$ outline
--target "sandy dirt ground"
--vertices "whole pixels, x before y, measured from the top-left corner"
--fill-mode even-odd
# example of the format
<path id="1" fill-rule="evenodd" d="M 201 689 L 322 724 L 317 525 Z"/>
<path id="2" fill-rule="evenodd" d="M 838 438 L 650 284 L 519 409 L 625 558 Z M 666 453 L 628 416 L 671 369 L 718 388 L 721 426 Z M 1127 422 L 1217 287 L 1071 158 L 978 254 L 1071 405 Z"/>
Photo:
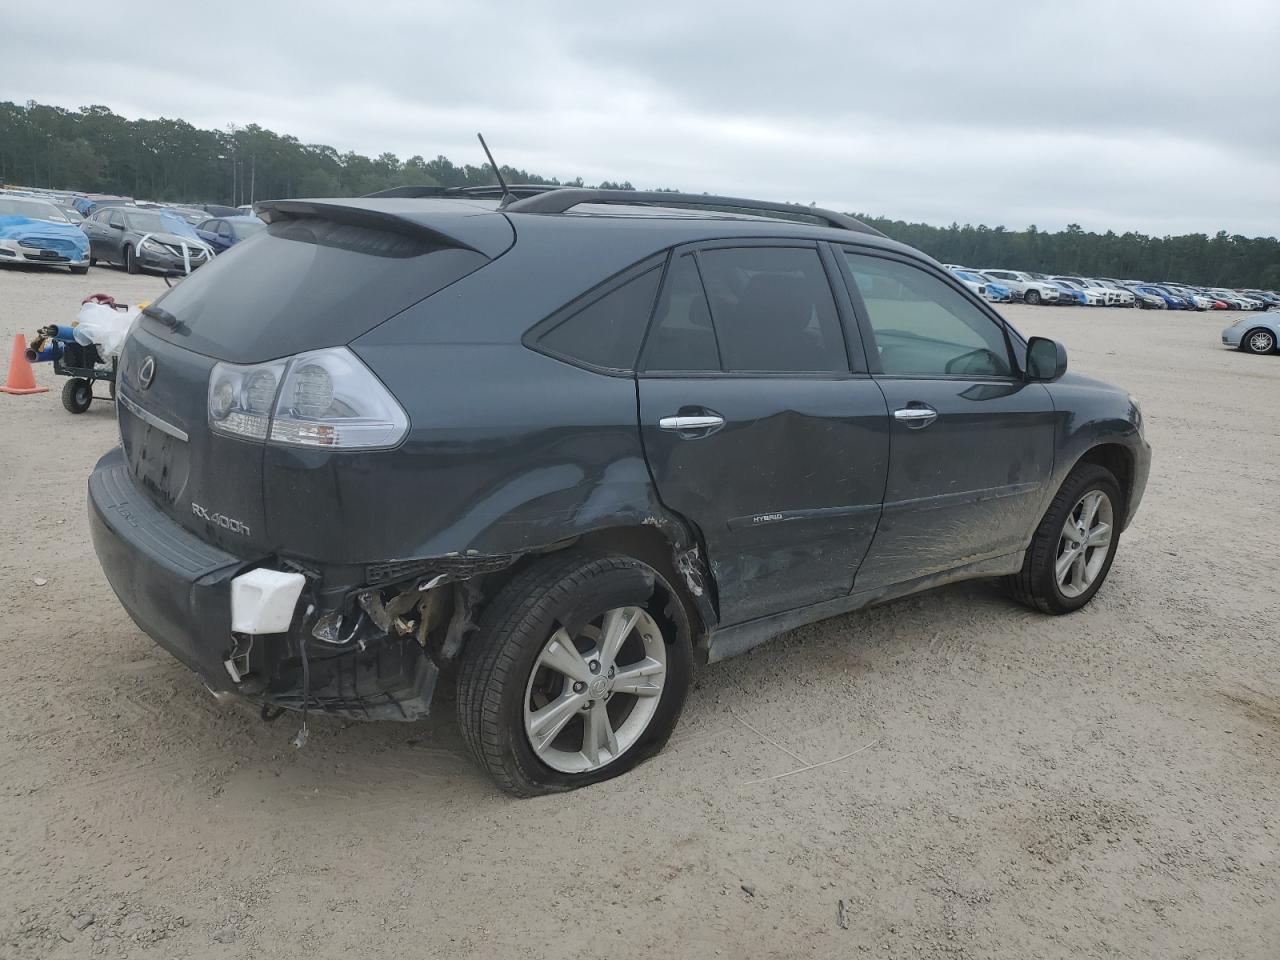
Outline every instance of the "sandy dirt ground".
<path id="1" fill-rule="evenodd" d="M 1015 306 L 1006 312 L 1023 330 L 1064 340 L 1074 369 L 1124 384 L 1143 401 L 1155 461 L 1146 499 L 1103 591 L 1086 611 L 1057 620 L 1011 605 L 991 583 L 964 584 L 796 631 L 744 657 L 702 670 L 680 726 L 666 751 L 625 778 L 569 795 L 515 802 L 498 793 L 465 756 L 446 693 L 430 722 L 366 725 L 317 719 L 305 751 L 289 746 L 295 727 L 216 704 L 194 677 L 136 629 L 107 587 L 87 538 L 84 477 L 117 438 L 112 405 L 101 402 L 79 418 L 62 411 L 51 370 L 37 371 L 50 394 L 0 398 L 0 950 L 2 958 L 603 957 L 1276 957 L 1280 938 L 1280 634 L 1276 609 L 1279 358 L 1248 357 L 1219 347 L 1223 315 Z M 133 302 L 162 292 L 162 281 L 97 267 L 84 277 L 34 271 L 0 271 L 0 327 L 6 359 L 13 333 L 72 318 L 81 297 L 99 290 Z M 871 745 L 850 759 L 783 779 L 749 783 L 796 768 Z"/>

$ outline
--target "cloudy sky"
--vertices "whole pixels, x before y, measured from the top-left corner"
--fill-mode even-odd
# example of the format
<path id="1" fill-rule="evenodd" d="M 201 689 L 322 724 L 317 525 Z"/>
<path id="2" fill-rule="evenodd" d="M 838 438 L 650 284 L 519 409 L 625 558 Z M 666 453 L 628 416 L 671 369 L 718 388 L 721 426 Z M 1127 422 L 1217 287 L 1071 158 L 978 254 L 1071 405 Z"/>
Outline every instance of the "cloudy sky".
<path id="1" fill-rule="evenodd" d="M 149 20 L 142 5 L 77 4 L 74 26 L 30 3 L 7 8 L 0 36 L 0 100 L 106 105 L 129 117 L 181 117 L 201 127 L 251 123 L 338 148 L 481 162 L 473 132 L 482 129 L 501 162 L 543 174 L 797 201 L 933 223 L 968 222 L 1057 229 L 1072 221 L 1091 229 L 1280 235 L 1280 3 L 1275 0 L 935 0 L 772 2 L 523 3 L 314 0 L 165 5 L 159 18 Z"/>

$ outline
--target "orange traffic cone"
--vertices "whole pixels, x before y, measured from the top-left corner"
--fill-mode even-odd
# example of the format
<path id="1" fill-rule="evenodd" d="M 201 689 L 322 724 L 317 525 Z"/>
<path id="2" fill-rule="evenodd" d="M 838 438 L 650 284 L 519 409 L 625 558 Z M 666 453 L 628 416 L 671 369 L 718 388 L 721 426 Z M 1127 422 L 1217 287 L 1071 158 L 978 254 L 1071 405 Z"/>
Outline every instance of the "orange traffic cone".
<path id="1" fill-rule="evenodd" d="M 0 387 L 0 392 L 21 395 L 48 392 L 48 388 L 36 386 L 31 364 L 25 358 L 26 345 L 25 336 L 20 333 L 15 336 L 8 375 L 7 383 Z"/>

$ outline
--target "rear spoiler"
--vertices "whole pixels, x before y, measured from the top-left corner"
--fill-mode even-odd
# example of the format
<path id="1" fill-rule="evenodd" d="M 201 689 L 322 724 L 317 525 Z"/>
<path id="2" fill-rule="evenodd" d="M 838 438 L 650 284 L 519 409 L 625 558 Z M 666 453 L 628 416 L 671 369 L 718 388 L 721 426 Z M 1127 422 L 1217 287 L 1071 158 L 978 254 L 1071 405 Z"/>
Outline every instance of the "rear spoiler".
<path id="1" fill-rule="evenodd" d="M 450 204 L 437 206 L 396 198 L 357 198 L 352 200 L 336 199 L 312 200 L 281 200 L 262 202 L 255 205 L 256 212 L 266 223 L 273 224 L 295 220 L 318 219 L 426 239 L 439 245 L 470 250 L 493 259 L 508 249 L 514 241 L 514 233 L 507 218 L 488 209 Z"/>

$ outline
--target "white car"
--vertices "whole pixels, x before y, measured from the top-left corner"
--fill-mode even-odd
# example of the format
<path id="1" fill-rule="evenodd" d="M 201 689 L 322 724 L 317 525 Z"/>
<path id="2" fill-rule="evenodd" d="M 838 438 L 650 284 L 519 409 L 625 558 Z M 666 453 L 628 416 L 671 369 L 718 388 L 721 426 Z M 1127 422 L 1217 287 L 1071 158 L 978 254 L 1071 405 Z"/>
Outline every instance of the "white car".
<path id="1" fill-rule="evenodd" d="M 985 277 L 1008 287 L 1016 294 L 1021 294 L 1021 299 L 1028 304 L 1054 303 L 1058 300 L 1060 292 L 1053 284 L 1035 279 L 1025 272 L 1000 269 L 983 269 L 977 272 Z"/>
<path id="2" fill-rule="evenodd" d="M 1091 283 L 1107 292 L 1113 304 L 1124 307 L 1133 307 L 1136 303 L 1136 298 L 1133 292 L 1117 285 L 1104 280 L 1094 279 Z"/>
<path id="3" fill-rule="evenodd" d="M 1053 279 L 1067 282 L 1076 287 L 1083 290 L 1087 293 L 1092 293 L 1098 296 L 1101 305 L 1111 306 L 1120 304 L 1121 298 L 1118 290 L 1114 290 L 1099 282 L 1088 278 L 1071 276 L 1055 277 Z M 1093 305 L 1092 298 L 1089 305 Z"/>

